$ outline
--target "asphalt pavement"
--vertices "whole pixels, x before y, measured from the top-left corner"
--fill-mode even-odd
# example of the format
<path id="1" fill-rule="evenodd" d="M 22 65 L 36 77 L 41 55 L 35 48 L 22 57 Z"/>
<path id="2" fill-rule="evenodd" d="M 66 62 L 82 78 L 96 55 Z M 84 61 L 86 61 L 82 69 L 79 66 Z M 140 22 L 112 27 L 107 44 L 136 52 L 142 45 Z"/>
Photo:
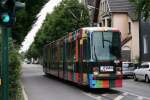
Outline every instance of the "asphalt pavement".
<path id="1" fill-rule="evenodd" d="M 150 84 L 141 81 L 139 82 L 134 82 L 134 80 L 132 79 L 124 79 L 123 84 L 123 88 L 105 89 L 101 89 L 95 90 L 93 89 L 89 90 L 79 87 L 75 85 L 58 79 L 51 76 L 46 76 L 43 72 L 42 66 L 38 65 L 28 64 L 23 64 L 22 67 L 22 81 L 28 100 L 150 100 Z"/>
<path id="2" fill-rule="evenodd" d="M 83 94 L 83 91 L 73 86 L 65 84 L 65 83 L 59 81 L 59 80 L 45 76 L 43 72 L 42 71 L 42 67 L 38 65 L 25 64 L 23 65 L 22 76 L 22 80 L 25 90 L 25 91 L 27 95 L 29 100 L 95 100 L 91 97 L 87 96 Z"/>

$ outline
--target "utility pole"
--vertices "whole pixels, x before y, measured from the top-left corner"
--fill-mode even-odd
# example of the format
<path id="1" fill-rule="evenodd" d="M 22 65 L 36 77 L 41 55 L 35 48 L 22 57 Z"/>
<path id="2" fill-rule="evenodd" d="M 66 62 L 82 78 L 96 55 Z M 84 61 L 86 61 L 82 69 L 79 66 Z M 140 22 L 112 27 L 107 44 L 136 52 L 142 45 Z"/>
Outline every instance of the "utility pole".
<path id="1" fill-rule="evenodd" d="M 10 29 L 8 28 L 2 28 L 2 97 L 3 99 L 1 100 L 8 100 L 8 96 L 9 98 L 8 93 L 8 86 L 9 82 L 7 81 L 9 81 L 8 76 L 9 72 L 8 74 L 9 70 L 8 72 L 8 38 L 10 31 Z"/>
<path id="2" fill-rule="evenodd" d="M 0 26 L 2 30 L 2 69 L 1 67 L 2 71 L 1 70 L 2 74 L 1 75 L 2 79 L 1 77 L 2 87 L 2 98 L 0 98 L 0 100 L 9 100 L 9 94 L 8 92 L 9 88 L 9 68 L 8 64 L 9 66 L 8 57 L 8 43 L 9 35 L 11 32 L 12 26 L 14 25 L 15 21 L 15 11 L 19 10 L 25 7 L 25 4 L 20 2 L 16 2 L 15 0 L 0 0 Z"/>
<path id="3" fill-rule="evenodd" d="M 8 75 L 9 77 L 8 58 L 8 40 L 12 25 L 13 25 L 14 21 L 14 13 L 15 1 L 13 0 L 1 0 L 0 5 L 0 25 L 2 28 L 1 27 L 2 31 L 2 69 L 1 67 L 2 71 L 1 70 L 2 74 L 2 100 L 9 100 L 8 90 L 9 84 L 9 79 Z"/>

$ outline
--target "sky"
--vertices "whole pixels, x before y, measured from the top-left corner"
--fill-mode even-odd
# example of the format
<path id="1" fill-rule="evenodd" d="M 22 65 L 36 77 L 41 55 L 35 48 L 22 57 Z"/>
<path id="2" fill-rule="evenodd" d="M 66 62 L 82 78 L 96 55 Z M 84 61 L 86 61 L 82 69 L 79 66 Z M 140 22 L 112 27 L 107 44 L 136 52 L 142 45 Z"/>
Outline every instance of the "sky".
<path id="1" fill-rule="evenodd" d="M 47 13 L 49 13 L 49 14 L 53 11 L 54 7 L 58 5 L 62 0 L 50 0 L 49 2 L 45 4 L 41 10 L 37 15 L 36 17 L 38 18 L 34 24 L 32 26 L 31 30 L 30 30 L 25 38 L 25 39 L 22 44 L 22 46 L 20 50 L 20 52 L 26 52 L 27 51 L 34 40 L 34 38 L 36 35 L 36 34 L 41 27 L 46 17 Z"/>

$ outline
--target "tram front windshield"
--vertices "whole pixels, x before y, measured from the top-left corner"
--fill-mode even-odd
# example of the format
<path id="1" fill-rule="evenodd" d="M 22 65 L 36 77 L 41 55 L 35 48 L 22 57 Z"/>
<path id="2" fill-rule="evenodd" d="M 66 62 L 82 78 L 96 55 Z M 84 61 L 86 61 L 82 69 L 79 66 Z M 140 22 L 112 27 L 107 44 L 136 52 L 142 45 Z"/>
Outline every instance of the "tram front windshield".
<path id="1" fill-rule="evenodd" d="M 103 32 L 95 31 L 97 32 L 93 32 L 93 34 L 91 36 L 91 55 L 93 60 L 98 61 L 106 61 L 115 60 L 119 58 L 120 58 L 121 54 L 120 43 L 120 36 L 119 32 Z"/>

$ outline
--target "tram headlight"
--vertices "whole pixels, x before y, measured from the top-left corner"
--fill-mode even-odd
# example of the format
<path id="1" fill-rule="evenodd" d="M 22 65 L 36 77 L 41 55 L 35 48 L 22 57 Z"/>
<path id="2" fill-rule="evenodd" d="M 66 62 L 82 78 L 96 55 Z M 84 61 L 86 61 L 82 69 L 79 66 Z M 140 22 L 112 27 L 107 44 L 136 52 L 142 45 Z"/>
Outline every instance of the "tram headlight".
<path id="1" fill-rule="evenodd" d="M 99 73 L 99 68 L 97 67 L 93 67 L 93 73 L 94 75 L 98 75 Z"/>
<path id="2" fill-rule="evenodd" d="M 115 65 L 116 64 L 119 64 L 120 62 L 120 60 L 114 60 Z"/>
<path id="3" fill-rule="evenodd" d="M 116 71 L 117 76 L 118 75 L 121 75 L 121 71 Z"/>

